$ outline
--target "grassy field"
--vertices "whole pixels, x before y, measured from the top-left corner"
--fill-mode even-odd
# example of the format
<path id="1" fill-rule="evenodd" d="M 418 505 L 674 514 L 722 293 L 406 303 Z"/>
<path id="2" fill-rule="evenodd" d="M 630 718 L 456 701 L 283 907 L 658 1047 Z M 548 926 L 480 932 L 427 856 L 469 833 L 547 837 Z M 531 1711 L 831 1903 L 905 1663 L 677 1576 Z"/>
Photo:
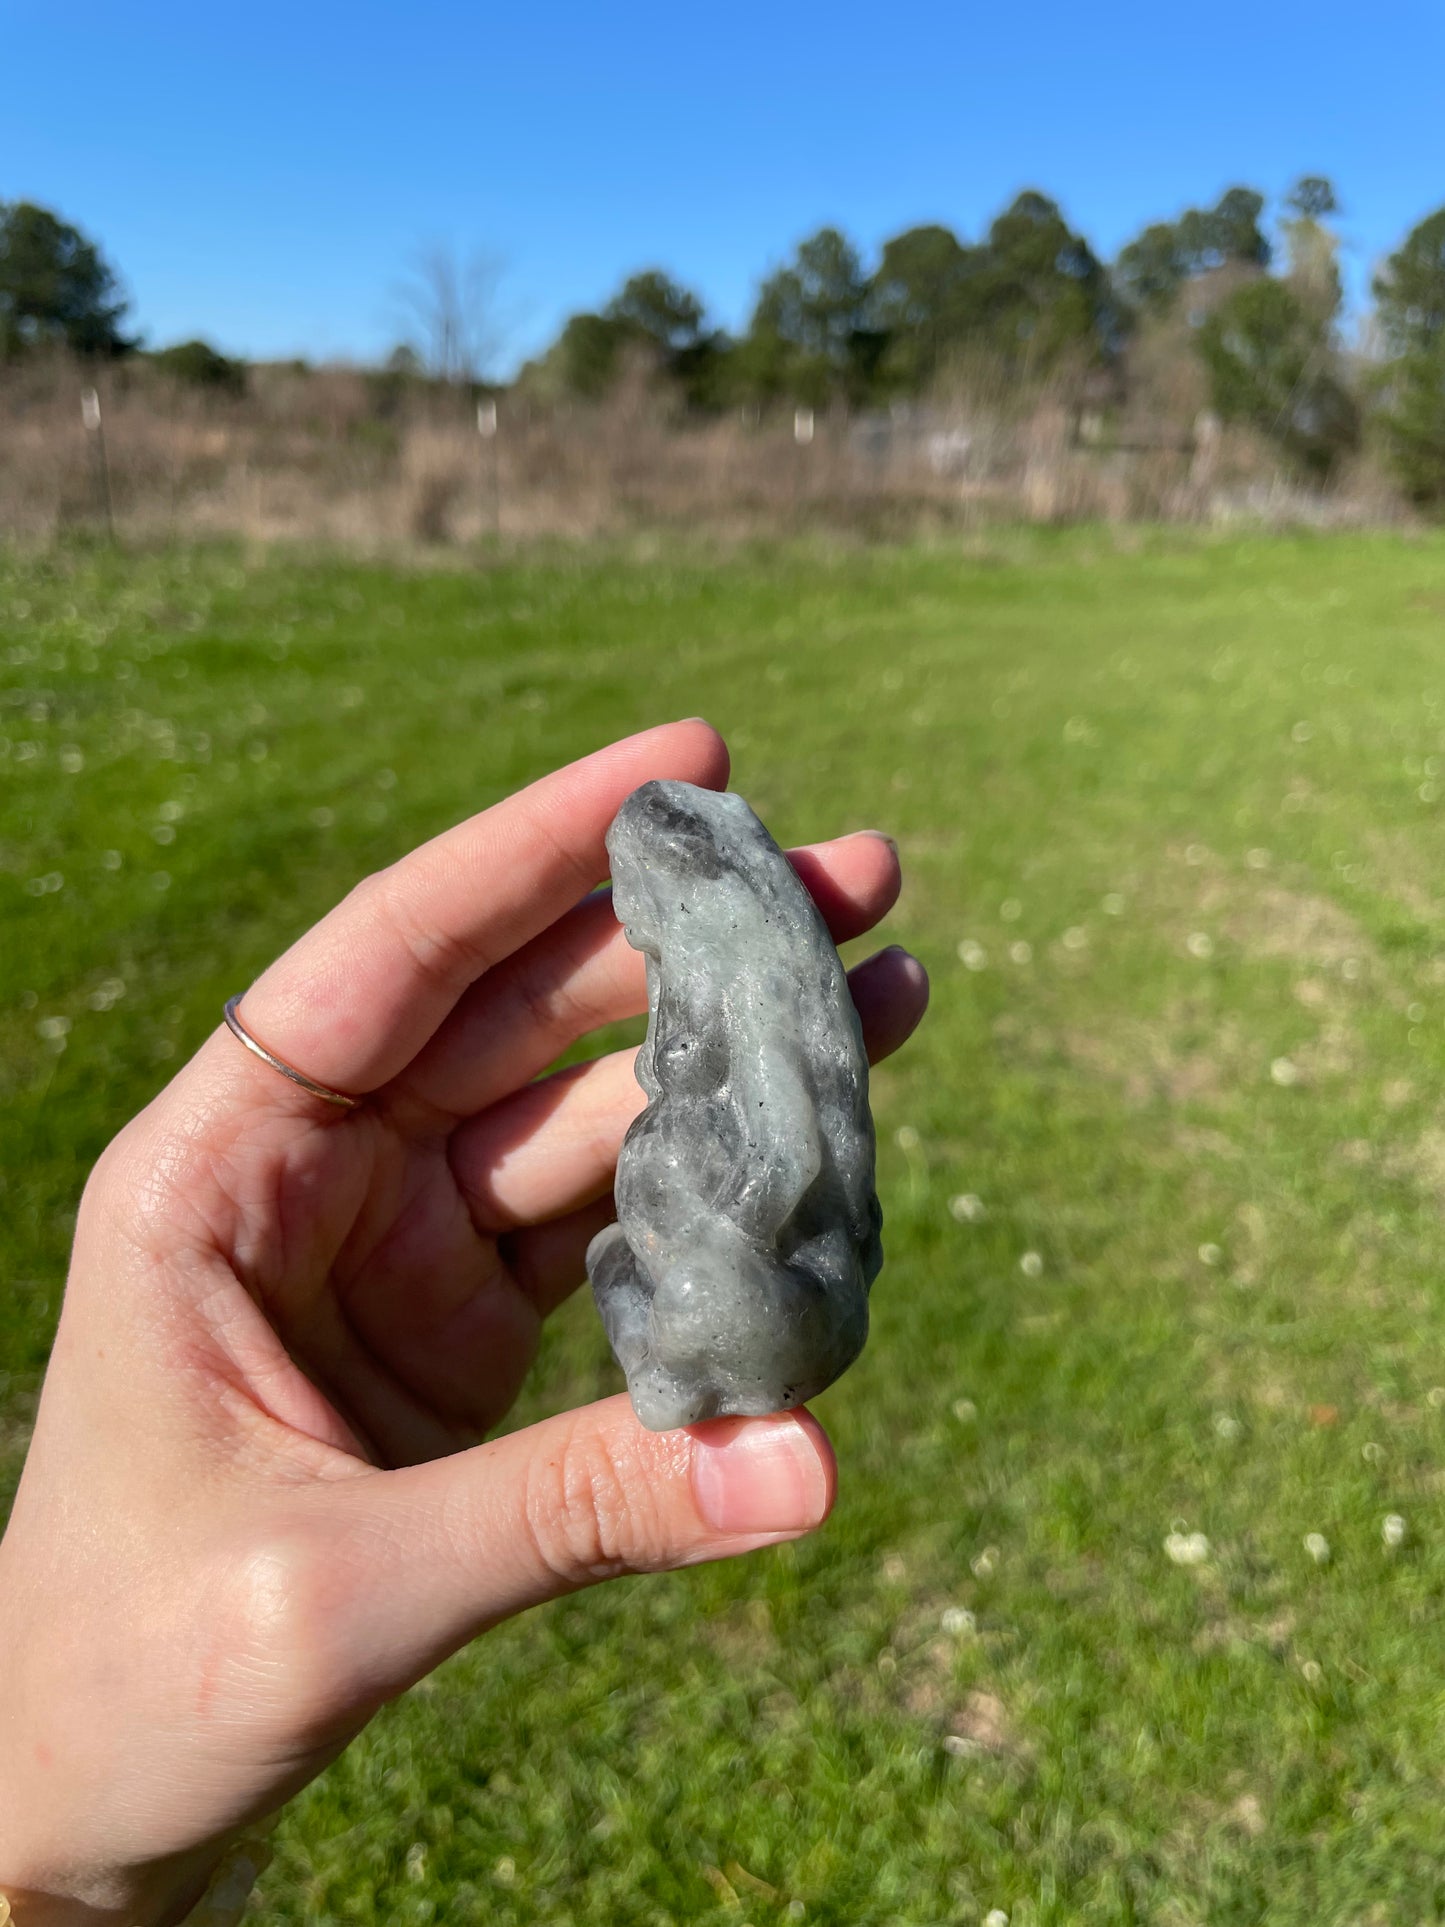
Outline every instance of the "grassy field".
<path id="1" fill-rule="evenodd" d="M 819 1404 L 842 1463 L 838 1513 L 816 1541 L 730 1566 L 592 1592 L 502 1629 L 405 1698 L 288 1815 L 261 1898 L 267 1919 L 330 1923 L 983 1923 L 1412 1923 L 1445 1919 L 1445 1283 L 1445 542 L 1381 537 L 1220 541 L 1080 532 L 995 538 L 975 549 L 567 556 L 443 574 L 216 554 L 0 560 L 0 1373 L 0 1446 L 12 1481 L 88 1160 L 215 1023 L 222 1000 L 369 867 L 555 763 L 646 722 L 701 711 L 731 739 L 735 783 L 787 840 L 876 824 L 899 835 L 910 880 L 886 933 L 914 946 L 934 975 L 924 1030 L 875 1080 L 887 1253 L 868 1354 Z M 559 1316 L 520 1419 L 594 1396 L 618 1383 L 585 1296 Z"/>

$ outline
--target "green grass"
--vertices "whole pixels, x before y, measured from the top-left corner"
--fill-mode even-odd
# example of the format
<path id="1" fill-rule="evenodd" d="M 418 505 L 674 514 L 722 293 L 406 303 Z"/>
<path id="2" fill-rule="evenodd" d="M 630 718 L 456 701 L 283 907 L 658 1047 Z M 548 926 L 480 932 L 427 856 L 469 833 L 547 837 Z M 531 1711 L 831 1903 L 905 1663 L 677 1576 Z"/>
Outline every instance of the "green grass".
<path id="1" fill-rule="evenodd" d="M 997 1907 L 1019 1922 L 1418 1922 L 1445 1919 L 1439 1816 L 1445 1772 L 1445 1235 L 1445 542 L 1384 537 L 1208 541 L 1086 533 L 995 538 L 972 553 L 915 550 L 565 556 L 474 572 L 419 573 L 222 554 L 0 561 L 0 1078 L 3 1082 L 0 1355 L 11 1464 L 53 1319 L 77 1191 L 94 1152 L 215 1023 L 221 1002 L 363 871 L 553 764 L 651 720 L 702 711 L 730 736 L 737 784 L 785 839 L 880 824 L 900 836 L 910 880 L 888 932 L 917 948 L 935 979 L 930 1019 L 875 1087 L 887 1256 L 866 1357 L 820 1404 L 842 1462 L 838 1513 L 816 1541 L 728 1566 L 581 1595 L 495 1633 L 395 1706 L 289 1813 L 263 1892 L 267 1917 L 308 1922 L 977 1923 Z M 580 1297 L 557 1320 L 521 1418 L 616 1387 L 591 1306 Z M 1170 1563 L 1170 1532 L 1207 1534 L 1203 1565 Z M 1403 1547 L 1381 1543 L 1389 1512 L 1408 1521 Z"/>

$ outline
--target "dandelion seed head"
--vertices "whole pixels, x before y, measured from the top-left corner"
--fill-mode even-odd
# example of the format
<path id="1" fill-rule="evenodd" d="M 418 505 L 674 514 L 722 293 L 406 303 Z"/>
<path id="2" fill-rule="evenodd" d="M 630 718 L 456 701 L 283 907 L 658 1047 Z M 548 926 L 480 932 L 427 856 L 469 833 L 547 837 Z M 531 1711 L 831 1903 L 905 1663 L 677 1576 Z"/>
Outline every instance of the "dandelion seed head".
<path id="1" fill-rule="evenodd" d="M 921 1141 L 920 1136 L 916 1128 L 907 1124 L 899 1126 L 895 1134 L 896 1144 L 906 1153 L 910 1153 L 918 1149 Z"/>
<path id="2" fill-rule="evenodd" d="M 1004 900 L 1000 906 L 999 913 L 1001 920 L 1007 922 L 1017 921 L 1022 914 L 1023 906 L 1020 899 L 1013 897 Z"/>
<path id="3" fill-rule="evenodd" d="M 1197 1254 L 1200 1262 L 1207 1267 L 1215 1267 L 1219 1265 L 1223 1255 L 1221 1247 L 1214 1243 L 1205 1242 L 1199 1246 Z"/>
<path id="4" fill-rule="evenodd" d="M 1027 965 L 1032 961 L 1033 953 L 1032 945 L 1027 941 L 1020 940 L 1010 944 L 1008 954 L 1011 961 L 1019 965 Z"/>
<path id="5" fill-rule="evenodd" d="M 1407 1535 L 1407 1526 L 1405 1518 L 1397 1513 L 1390 1513 L 1383 1519 L 1381 1529 L 1383 1544 L 1390 1549 L 1396 1549 L 1404 1543 Z"/>
<path id="6" fill-rule="evenodd" d="M 980 972 L 987 967 L 988 958 L 986 949 L 974 939 L 964 939 L 957 945 L 957 954 L 960 960 L 969 971 Z"/>
<path id="7" fill-rule="evenodd" d="M 954 1606 L 946 1609 L 941 1616 L 940 1624 L 944 1632 L 955 1637 L 964 1637 L 973 1635 L 976 1630 L 976 1615 L 970 1610 L 962 1607 Z"/>
<path id="8" fill-rule="evenodd" d="M 1203 960 L 1211 957 L 1215 949 L 1211 936 L 1207 932 L 1196 931 L 1191 933 L 1186 940 L 1186 948 L 1193 957 Z"/>
<path id="9" fill-rule="evenodd" d="M 979 1222 L 985 1216 L 985 1209 L 980 1199 L 975 1193 L 957 1194 L 949 1200 L 949 1212 L 956 1221 L 963 1223 Z"/>
<path id="10" fill-rule="evenodd" d="M 1315 1563 L 1321 1565 L 1328 1563 L 1331 1555 L 1331 1549 L 1325 1536 L 1318 1532 L 1309 1532 L 1303 1538 L 1304 1549 Z"/>
<path id="11" fill-rule="evenodd" d="M 1300 1074 L 1298 1068 L 1290 1058 L 1282 1056 L 1272 1061 L 1270 1068 L 1270 1075 L 1273 1082 L 1282 1087 L 1289 1087 L 1298 1084 Z"/>
<path id="12" fill-rule="evenodd" d="M 1234 1442 L 1242 1435 L 1243 1427 L 1240 1420 L 1232 1414 L 1220 1412 L 1214 1417 L 1213 1424 L 1216 1435 L 1224 1441 Z"/>
<path id="13" fill-rule="evenodd" d="M 1041 1254 L 1032 1250 L 1024 1253 L 1021 1257 L 1019 1263 L 1019 1268 L 1024 1275 L 1030 1278 L 1037 1278 L 1042 1274 L 1044 1267 Z"/>
<path id="14" fill-rule="evenodd" d="M 1081 926 L 1072 926 L 1064 931 L 1061 940 L 1064 948 L 1073 952 L 1077 952 L 1085 948 L 1088 942 L 1088 932 Z"/>

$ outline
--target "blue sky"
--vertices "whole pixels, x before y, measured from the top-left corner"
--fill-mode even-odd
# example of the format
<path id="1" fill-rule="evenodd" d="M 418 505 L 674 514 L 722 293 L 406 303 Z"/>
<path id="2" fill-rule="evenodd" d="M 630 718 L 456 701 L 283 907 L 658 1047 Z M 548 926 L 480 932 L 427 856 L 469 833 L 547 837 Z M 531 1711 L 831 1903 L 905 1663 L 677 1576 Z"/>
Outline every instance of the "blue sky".
<path id="1" fill-rule="evenodd" d="M 569 311 L 602 303 L 631 269 L 656 263 L 698 288 L 721 324 L 743 323 L 759 276 L 824 220 L 844 226 L 868 253 L 903 225 L 941 219 L 971 237 L 1023 185 L 1043 187 L 1106 255 L 1145 223 L 1242 181 L 1278 196 L 1301 171 L 1331 174 L 1344 202 L 1345 268 L 1357 299 L 1376 260 L 1445 196 L 1445 7 L 1436 0 L 1396 0 L 1389 6 L 1226 0 L 1189 8 L 1033 0 L 1033 5 L 736 3 L 724 9 L 605 4 L 461 5 L 452 0 L 299 0 L 210 7 L 151 0 L 129 9 L 87 0 L 0 0 L 0 197 L 42 200 L 98 238 L 124 275 L 138 324 L 154 344 L 201 334 L 235 353 L 366 357 L 383 351 L 401 332 L 394 289 L 416 249 L 436 242 L 501 257 L 512 361 L 546 341 Z"/>

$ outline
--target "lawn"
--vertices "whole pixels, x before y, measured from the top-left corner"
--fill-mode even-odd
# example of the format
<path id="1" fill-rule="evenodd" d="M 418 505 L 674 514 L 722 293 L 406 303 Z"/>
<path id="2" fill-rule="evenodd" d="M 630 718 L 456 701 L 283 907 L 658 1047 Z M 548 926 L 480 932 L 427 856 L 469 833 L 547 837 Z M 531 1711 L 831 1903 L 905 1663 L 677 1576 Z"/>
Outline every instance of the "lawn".
<path id="1" fill-rule="evenodd" d="M 397 569 L 222 552 L 0 559 L 0 1475 L 12 1484 L 88 1161 L 218 1020 L 221 1002 L 364 871 L 553 765 L 647 722 L 701 711 L 731 740 L 735 784 L 788 841 L 876 824 L 899 836 L 909 881 L 885 934 L 915 947 L 934 976 L 934 1008 L 914 1041 L 874 1078 L 887 1255 L 866 1356 L 818 1405 L 841 1459 L 839 1509 L 815 1541 L 734 1564 L 580 1595 L 496 1632 L 404 1698 L 288 1814 L 260 1897 L 266 1919 L 318 1923 L 983 1923 L 1387 1923 L 1445 1920 L 1445 1283 L 1445 540 L 1368 537 L 1221 539 L 1081 531 L 982 538 L 968 548 L 563 553 L 485 568 Z M 587 1295 L 558 1315 L 520 1420 L 617 1388 Z"/>

